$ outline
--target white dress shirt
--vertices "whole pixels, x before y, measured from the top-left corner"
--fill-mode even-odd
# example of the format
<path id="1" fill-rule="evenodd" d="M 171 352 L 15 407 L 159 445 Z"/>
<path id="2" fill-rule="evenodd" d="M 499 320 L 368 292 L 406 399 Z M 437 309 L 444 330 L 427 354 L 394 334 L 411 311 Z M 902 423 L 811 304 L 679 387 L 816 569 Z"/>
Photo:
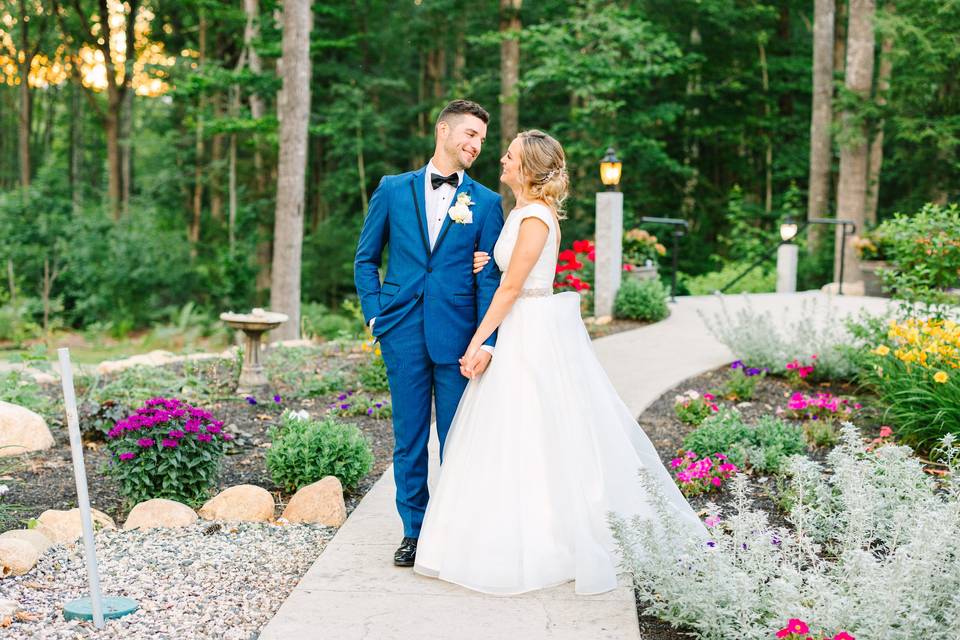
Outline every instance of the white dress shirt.
<path id="1" fill-rule="evenodd" d="M 429 245 L 433 250 L 448 211 L 451 206 L 456 189 L 451 185 L 444 183 L 434 190 L 432 186 L 431 175 L 435 173 L 445 177 L 446 175 L 435 168 L 431 160 L 427 166 L 425 173 L 425 209 L 427 214 Z M 464 170 L 456 171 L 458 179 L 457 185 L 462 185 Z"/>

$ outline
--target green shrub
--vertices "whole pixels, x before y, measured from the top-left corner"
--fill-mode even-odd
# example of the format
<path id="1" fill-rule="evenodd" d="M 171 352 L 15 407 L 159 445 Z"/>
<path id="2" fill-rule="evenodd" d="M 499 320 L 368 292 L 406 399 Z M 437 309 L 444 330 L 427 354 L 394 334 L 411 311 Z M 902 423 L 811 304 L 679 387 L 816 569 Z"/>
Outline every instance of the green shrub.
<path id="1" fill-rule="evenodd" d="M 744 422 L 740 413 L 734 409 L 721 407 L 720 411 L 706 418 L 699 427 L 684 438 L 683 448 L 693 451 L 702 456 L 711 455 L 717 452 L 725 454 L 733 464 L 742 467 L 747 464 L 756 470 L 767 473 L 776 473 L 788 456 L 805 452 L 806 448 L 802 427 L 765 415 L 754 425 L 749 425 Z"/>
<path id="2" fill-rule="evenodd" d="M 189 405 L 174 398 L 154 398 L 149 400 L 132 415 L 117 423 L 107 434 L 109 451 L 113 454 L 105 472 L 118 480 L 121 493 L 131 505 L 151 498 L 164 498 L 179 501 L 194 507 L 204 502 L 215 483 L 221 460 L 228 442 L 233 436 L 223 432 L 223 422 L 214 420 L 209 412 Z"/>
<path id="3" fill-rule="evenodd" d="M 666 318 L 669 312 L 667 307 L 668 289 L 657 279 L 638 281 L 633 278 L 627 277 L 623 281 L 615 299 L 615 317 L 637 320 L 658 321 Z"/>
<path id="4" fill-rule="evenodd" d="M 740 274 L 750 264 L 745 262 L 731 262 L 724 265 L 721 270 L 696 276 L 684 276 L 684 283 L 691 295 L 709 295 L 725 286 Z M 773 292 L 776 287 L 776 273 L 768 267 L 761 265 L 746 274 L 724 293 L 730 294 L 741 293 L 760 293 Z"/>
<path id="5" fill-rule="evenodd" d="M 0 341 L 11 342 L 18 347 L 27 341 L 39 337 L 42 333 L 41 327 L 31 320 L 27 304 L 18 300 L 16 307 L 10 303 L 0 305 Z"/>
<path id="6" fill-rule="evenodd" d="M 333 312 L 325 305 L 318 303 L 304 303 L 301 309 L 301 330 L 303 337 L 312 339 L 317 337 L 329 340 L 334 340 L 344 338 L 351 338 L 363 334 L 364 328 L 362 320 L 358 321 L 348 308 L 341 312 Z"/>
<path id="7" fill-rule="evenodd" d="M 322 420 L 302 419 L 287 412 L 282 416 L 280 425 L 271 429 L 270 434 L 272 444 L 266 455 L 266 465 L 275 483 L 291 492 L 330 475 L 337 477 L 345 487 L 352 488 L 371 470 L 374 459 L 370 446 L 360 430 L 354 425 L 342 423 L 333 418 L 326 418 Z"/>
<path id="8" fill-rule="evenodd" d="M 364 390 L 372 392 L 385 392 L 389 391 L 389 387 L 385 362 L 379 353 L 375 353 L 373 357 L 359 367 L 357 370 L 358 381 Z"/>
<path id="9" fill-rule="evenodd" d="M 949 206 L 927 204 L 918 212 L 912 215 L 896 214 L 893 219 L 884 221 L 877 229 L 883 236 L 888 244 L 889 259 L 893 264 L 893 269 L 880 272 L 885 286 L 892 289 L 897 298 L 908 303 L 918 302 L 936 308 L 942 305 L 957 304 L 957 298 L 948 294 L 947 289 L 960 287 L 960 245 L 957 241 L 960 236 L 960 206 L 953 204 Z"/>
<path id="10" fill-rule="evenodd" d="M 107 378 L 94 379 L 88 391 L 85 400 L 102 405 L 108 401 L 112 401 L 131 410 L 152 397 L 173 397 L 179 395 L 184 385 L 184 378 L 166 367 L 135 366 L 121 371 Z"/>
<path id="11" fill-rule="evenodd" d="M 19 405 L 46 417 L 50 416 L 55 406 L 53 401 L 45 394 L 40 386 L 30 375 L 18 370 L 12 370 L 5 373 L 0 374 L 0 400 L 13 404 Z"/>

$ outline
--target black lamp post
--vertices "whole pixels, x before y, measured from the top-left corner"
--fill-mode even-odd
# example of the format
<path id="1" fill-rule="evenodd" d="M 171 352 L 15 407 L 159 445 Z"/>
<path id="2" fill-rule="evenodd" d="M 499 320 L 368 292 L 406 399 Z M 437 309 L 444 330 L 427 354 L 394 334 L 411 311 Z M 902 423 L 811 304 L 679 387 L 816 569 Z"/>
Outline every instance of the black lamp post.
<path id="1" fill-rule="evenodd" d="M 616 155 L 613 146 L 607 148 L 607 151 L 600 164 L 600 175 L 602 183 L 607 187 L 607 191 L 616 191 L 621 178 L 622 164 Z"/>

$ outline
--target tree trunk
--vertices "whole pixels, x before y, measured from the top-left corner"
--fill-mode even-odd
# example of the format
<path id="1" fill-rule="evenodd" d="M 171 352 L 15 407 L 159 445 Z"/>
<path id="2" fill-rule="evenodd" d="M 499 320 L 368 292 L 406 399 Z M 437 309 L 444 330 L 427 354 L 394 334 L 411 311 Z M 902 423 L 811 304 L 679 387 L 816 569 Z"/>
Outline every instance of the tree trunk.
<path id="1" fill-rule="evenodd" d="M 300 325 L 301 261 L 303 238 L 305 179 L 310 103 L 310 72 L 309 39 L 311 24 L 310 0 L 286 0 L 283 9 L 283 27 L 281 67 L 282 89 L 278 97 L 279 143 L 277 194 L 275 217 L 273 264 L 271 288 L 271 309 L 289 315 L 289 321 L 274 331 L 274 339 L 294 339 L 298 337 Z"/>
<path id="2" fill-rule="evenodd" d="M 108 101 L 108 108 L 104 118 L 104 125 L 106 138 L 108 179 L 108 201 L 110 210 L 115 220 L 120 220 L 122 213 L 121 203 L 122 197 L 122 168 L 119 135 L 119 125 L 120 109 L 114 106 L 114 100 L 112 96 Z"/>
<path id="3" fill-rule="evenodd" d="M 130 90 L 125 92 L 121 114 L 121 136 L 120 147 L 122 155 L 121 161 L 122 167 L 122 185 L 121 208 L 123 216 L 128 214 L 132 187 L 133 156 L 132 135 L 133 125 L 134 91 Z"/>
<path id="4" fill-rule="evenodd" d="M 271 285 L 272 245 L 269 239 L 270 225 L 264 212 L 259 222 L 260 239 L 256 248 L 257 273 L 255 287 L 258 292 L 267 290 Z M 248 66 L 252 72 L 258 74 L 262 72 L 262 62 L 252 43 L 259 36 L 259 13 L 258 0 L 243 0 L 246 22 L 244 32 L 244 44 L 248 57 Z M 259 135 L 255 133 L 253 139 L 253 153 L 255 198 L 260 199 L 267 189 L 267 175 L 265 170 Z M 261 119 L 265 112 L 264 101 L 259 95 L 252 93 L 249 97 L 249 105 L 252 119 Z"/>
<path id="5" fill-rule="evenodd" d="M 764 166 L 764 211 L 768 214 L 772 212 L 772 202 L 773 194 L 772 175 L 773 153 L 772 136 L 769 130 L 771 119 L 771 110 L 769 90 L 769 75 L 765 45 L 762 36 L 758 40 L 758 45 L 763 89 L 764 93 L 764 114 L 766 123 L 764 135 L 765 143 Z"/>
<path id="6" fill-rule="evenodd" d="M 865 221 L 870 225 L 876 224 L 881 170 L 883 162 L 884 120 L 882 119 L 877 123 L 869 153 L 869 167 L 865 213 Z M 890 82 L 892 74 L 892 65 L 893 37 L 888 33 L 883 40 L 879 62 L 879 67 L 877 77 L 876 103 L 881 110 L 885 107 L 890 88 Z M 894 13 L 895 5 L 891 2 L 884 9 L 889 13 Z"/>
<path id="7" fill-rule="evenodd" d="M 501 109 L 501 146 L 500 153 L 504 153 L 512 140 L 516 137 L 519 127 L 519 119 L 517 86 L 519 79 L 519 60 L 520 56 L 519 35 L 522 26 L 520 13 L 522 0 L 500 0 L 500 26 L 501 42 L 500 55 L 501 77 L 500 103 Z M 500 194 L 504 200 L 503 205 L 505 212 L 512 208 L 512 192 L 505 184 L 500 183 Z"/>
<path id="8" fill-rule="evenodd" d="M 852 221 L 860 232 L 864 224 L 867 186 L 868 152 L 868 133 L 863 125 L 857 122 L 855 114 L 845 111 L 841 118 L 844 137 L 840 155 L 840 171 L 837 200 L 837 217 Z M 847 89 L 865 100 L 869 99 L 872 87 L 875 47 L 874 23 L 876 0 L 850 0 L 845 83 Z M 843 229 L 838 226 L 835 259 L 835 280 L 839 281 L 840 259 L 845 259 L 845 281 L 854 282 L 862 279 L 860 268 L 852 243 L 846 242 L 845 255 L 841 255 L 840 235 Z"/>
<path id="9" fill-rule="evenodd" d="M 203 191 L 204 132 L 204 122 L 205 96 L 201 90 L 198 100 L 198 113 L 195 134 L 194 183 L 192 206 L 192 219 L 189 238 L 192 243 L 197 243 L 200 237 L 202 217 Z M 199 18 L 199 46 L 198 67 L 202 72 L 206 59 L 206 48 L 207 26 L 205 14 L 202 9 Z"/>
<path id="10" fill-rule="evenodd" d="M 807 218 L 826 217 L 829 208 L 832 156 L 831 137 L 833 92 L 835 0 L 815 0 L 814 31 L 812 76 L 813 80 L 810 138 L 810 150 L 808 204 Z M 808 248 L 812 254 L 818 245 L 820 234 L 814 226 L 810 226 L 808 233 Z"/>
<path id="11" fill-rule="evenodd" d="M 25 62 L 20 64 L 19 74 L 21 79 L 19 90 L 19 151 L 20 183 L 25 193 L 30 184 L 31 176 L 30 133 L 32 125 L 32 106 L 28 80 L 30 61 Z"/>
<path id="12" fill-rule="evenodd" d="M 224 140 L 224 134 L 218 133 L 213 136 L 211 143 L 211 166 L 209 170 L 210 179 L 209 184 L 211 218 L 219 222 L 223 221 L 223 210 L 222 167 Z M 219 118 L 223 117 L 222 94 L 217 94 L 212 97 L 214 117 Z"/>

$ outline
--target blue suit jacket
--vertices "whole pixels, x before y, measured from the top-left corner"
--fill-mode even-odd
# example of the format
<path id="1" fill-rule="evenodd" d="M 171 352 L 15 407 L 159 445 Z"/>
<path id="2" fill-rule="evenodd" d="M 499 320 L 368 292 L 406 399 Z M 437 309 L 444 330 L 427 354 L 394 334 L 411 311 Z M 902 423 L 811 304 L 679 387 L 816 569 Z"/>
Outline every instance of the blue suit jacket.
<path id="1" fill-rule="evenodd" d="M 376 318 L 373 332 L 375 337 L 382 338 L 394 329 L 424 331 L 429 355 L 435 363 L 452 365 L 462 355 L 486 311 L 499 284 L 501 273 L 492 260 L 479 274 L 473 275 L 472 257 L 475 250 L 491 253 L 504 223 L 500 195 L 470 179 L 466 172 L 453 200 L 461 193 L 467 193 L 475 203 L 472 207 L 473 221 L 469 224 L 456 223 L 446 216 L 432 251 L 429 246 L 424 191 L 426 166 L 417 171 L 383 177 L 371 199 L 358 244 L 354 266 L 356 287 L 366 321 Z M 422 301 L 423 307 L 423 327 L 407 328 L 400 321 Z M 389 244 L 389 258 L 387 272 L 382 285 L 379 274 L 383 252 Z M 495 345 L 495 332 L 484 344 Z"/>

